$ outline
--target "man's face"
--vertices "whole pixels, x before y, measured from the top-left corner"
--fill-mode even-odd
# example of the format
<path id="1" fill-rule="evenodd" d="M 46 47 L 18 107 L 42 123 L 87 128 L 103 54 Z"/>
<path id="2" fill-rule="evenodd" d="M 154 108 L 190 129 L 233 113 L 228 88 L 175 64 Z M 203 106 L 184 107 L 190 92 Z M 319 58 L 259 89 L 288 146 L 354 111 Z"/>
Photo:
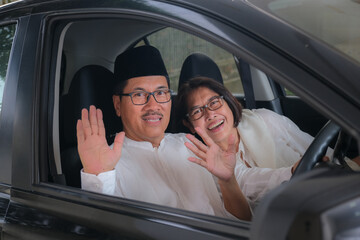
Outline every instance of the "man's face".
<path id="1" fill-rule="evenodd" d="M 152 95 L 149 97 L 149 101 L 143 105 L 134 105 L 131 100 L 130 96 L 122 96 L 120 101 L 120 96 L 113 96 L 114 106 L 117 114 L 122 120 L 126 136 L 131 139 L 137 141 L 146 141 L 151 142 L 154 147 L 159 145 L 164 136 L 164 133 L 169 123 L 171 108 L 171 101 L 164 103 L 157 103 Z M 143 77 L 138 77 L 129 79 L 126 86 L 122 92 L 126 94 L 136 91 L 143 91 L 152 92 L 156 90 L 164 90 L 169 88 L 166 78 L 163 76 L 147 76 Z"/>

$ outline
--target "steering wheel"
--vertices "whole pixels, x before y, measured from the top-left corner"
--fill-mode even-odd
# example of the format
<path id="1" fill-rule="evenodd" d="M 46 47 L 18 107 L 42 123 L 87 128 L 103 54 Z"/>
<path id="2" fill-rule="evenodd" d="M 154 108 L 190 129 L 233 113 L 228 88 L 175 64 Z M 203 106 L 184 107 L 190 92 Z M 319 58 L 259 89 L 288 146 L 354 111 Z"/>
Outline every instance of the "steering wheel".
<path id="1" fill-rule="evenodd" d="M 334 151 L 334 156 L 331 162 L 343 165 L 348 167 L 344 159 L 346 151 L 349 145 L 351 138 L 347 135 L 341 131 L 339 126 L 330 120 L 329 120 L 319 132 L 315 137 L 313 141 L 303 156 L 298 166 L 294 172 L 292 178 L 296 177 L 304 173 L 310 171 L 314 167 L 316 163 L 321 162 L 323 157 L 326 153 L 326 151 L 331 141 L 335 137 L 340 131 L 340 133 L 335 146 Z"/>

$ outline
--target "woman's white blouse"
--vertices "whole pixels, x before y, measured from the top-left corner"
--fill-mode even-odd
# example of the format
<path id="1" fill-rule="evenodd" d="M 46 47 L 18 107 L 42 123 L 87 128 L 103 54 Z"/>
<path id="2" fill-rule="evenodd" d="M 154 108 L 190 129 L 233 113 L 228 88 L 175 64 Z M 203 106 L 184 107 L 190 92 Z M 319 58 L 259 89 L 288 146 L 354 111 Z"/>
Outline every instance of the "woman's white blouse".
<path id="1" fill-rule="evenodd" d="M 238 158 L 240 158 L 240 153 L 242 152 L 248 164 L 253 167 L 257 166 L 259 167 L 276 168 L 293 166 L 292 165 L 296 162 L 301 159 L 306 150 L 313 140 L 312 136 L 300 130 L 296 124 L 286 117 L 266 109 L 260 109 L 250 110 L 244 109 L 242 113 L 242 118 L 238 128 L 241 140 L 238 153 Z"/>

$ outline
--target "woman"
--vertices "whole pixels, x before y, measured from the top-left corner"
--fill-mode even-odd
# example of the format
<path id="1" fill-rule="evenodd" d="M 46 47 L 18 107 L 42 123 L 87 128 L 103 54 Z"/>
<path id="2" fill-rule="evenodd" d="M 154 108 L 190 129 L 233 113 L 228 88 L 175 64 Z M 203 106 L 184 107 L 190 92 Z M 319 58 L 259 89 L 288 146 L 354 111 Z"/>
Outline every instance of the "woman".
<path id="1" fill-rule="evenodd" d="M 222 149 L 227 149 L 228 145 L 228 140 L 231 135 L 235 136 L 235 140 L 237 159 L 249 167 L 256 167 L 277 168 L 293 166 L 298 160 L 302 158 L 303 154 L 312 141 L 313 138 L 308 134 L 302 131 L 291 121 L 287 118 L 265 109 L 248 110 L 242 108 L 240 104 L 224 86 L 209 78 L 201 77 L 197 77 L 182 85 L 177 97 L 176 105 L 178 114 L 177 119 L 181 119 L 182 123 L 194 134 L 196 128 L 200 128 Z"/>
<path id="2" fill-rule="evenodd" d="M 199 164 L 212 172 L 213 166 L 224 161 L 228 168 L 227 175 L 235 173 L 241 186 L 240 171 L 244 171 L 241 166 L 279 169 L 285 172 L 273 174 L 275 171 L 259 170 L 253 174 L 264 175 L 263 171 L 267 172 L 269 177 L 276 175 L 285 177 L 287 167 L 291 167 L 291 174 L 314 138 L 301 130 L 290 119 L 265 109 L 257 109 L 253 110 L 243 109 L 234 96 L 221 84 L 209 78 L 203 77 L 195 77 L 182 85 L 177 96 L 176 103 L 177 117 L 193 134 L 197 133 L 205 141 L 205 145 L 190 134 L 186 136 L 194 145 L 186 143 L 187 147 L 196 154 L 198 158 L 190 158 L 189 160 Z M 346 161 L 353 170 L 359 170 L 360 157 Z M 221 153 L 227 152 L 231 154 L 231 149 L 235 149 L 236 160 L 225 159 Z M 242 189 L 245 195 L 247 190 Z"/>
<path id="3" fill-rule="evenodd" d="M 182 123 L 193 133 L 198 133 L 205 143 L 200 141 L 189 133 L 187 137 L 192 143 L 184 143 L 197 157 L 191 157 L 189 160 L 202 166 L 215 175 L 227 179 L 235 177 L 242 192 L 253 209 L 264 194 L 284 181 L 288 180 L 313 138 L 299 129 L 294 123 L 287 118 L 265 109 L 251 110 L 242 109 L 240 104 L 224 86 L 211 79 L 203 77 L 196 77 L 183 84 L 179 91 L 176 101 L 177 119 L 181 119 Z M 359 170 L 360 157 L 346 161 L 353 170 Z M 291 167 L 280 167 L 282 166 L 293 166 Z"/>
<path id="4" fill-rule="evenodd" d="M 179 91 L 175 104 L 178 119 L 193 133 L 198 133 L 205 143 L 203 143 L 189 133 L 187 137 L 192 143 L 184 143 L 196 156 L 188 159 L 202 166 L 215 175 L 224 174 L 228 178 L 234 175 L 242 191 L 253 208 L 264 194 L 284 181 L 289 180 L 292 174 L 295 163 L 299 160 L 312 139 L 310 135 L 300 131 L 291 121 L 268 110 L 242 110 L 241 105 L 223 85 L 211 79 L 203 77 L 196 77 L 183 84 Z M 213 171 L 221 169 L 221 173 Z"/>

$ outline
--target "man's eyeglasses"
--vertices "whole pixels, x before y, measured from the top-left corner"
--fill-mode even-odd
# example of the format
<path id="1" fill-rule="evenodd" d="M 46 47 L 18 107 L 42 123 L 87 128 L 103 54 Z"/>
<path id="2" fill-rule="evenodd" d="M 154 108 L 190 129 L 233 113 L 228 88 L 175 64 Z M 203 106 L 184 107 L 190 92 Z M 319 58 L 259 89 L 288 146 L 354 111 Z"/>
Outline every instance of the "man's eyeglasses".
<path id="1" fill-rule="evenodd" d="M 130 96 L 131 100 L 134 105 L 143 105 L 147 103 L 148 103 L 149 100 L 151 95 L 152 95 L 157 103 L 166 103 L 170 101 L 171 99 L 172 90 L 170 89 L 160 89 L 152 92 L 142 91 L 136 91 L 129 93 L 117 94 L 120 96 Z"/>
<path id="2" fill-rule="evenodd" d="M 192 121 L 194 121 L 200 119 L 204 114 L 204 112 L 206 108 L 212 111 L 216 110 L 223 106 L 223 96 L 215 96 L 211 98 L 207 104 L 202 106 L 196 107 L 190 110 L 191 111 L 187 114 L 185 115 Z"/>

